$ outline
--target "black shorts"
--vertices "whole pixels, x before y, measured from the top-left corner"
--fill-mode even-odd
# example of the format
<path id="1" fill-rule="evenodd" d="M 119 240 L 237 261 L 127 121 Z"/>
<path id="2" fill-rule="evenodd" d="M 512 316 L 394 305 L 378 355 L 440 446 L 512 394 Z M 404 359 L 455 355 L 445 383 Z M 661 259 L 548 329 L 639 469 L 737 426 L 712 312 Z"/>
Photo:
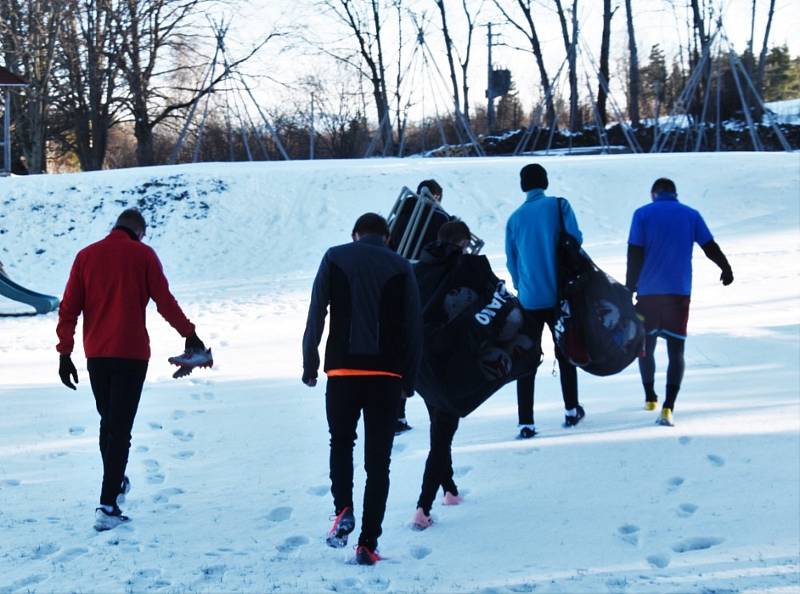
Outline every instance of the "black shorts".
<path id="1" fill-rule="evenodd" d="M 637 297 L 636 311 L 643 316 L 646 330 L 648 334 L 682 339 L 686 339 L 690 304 L 690 296 L 684 295 L 649 295 Z"/>

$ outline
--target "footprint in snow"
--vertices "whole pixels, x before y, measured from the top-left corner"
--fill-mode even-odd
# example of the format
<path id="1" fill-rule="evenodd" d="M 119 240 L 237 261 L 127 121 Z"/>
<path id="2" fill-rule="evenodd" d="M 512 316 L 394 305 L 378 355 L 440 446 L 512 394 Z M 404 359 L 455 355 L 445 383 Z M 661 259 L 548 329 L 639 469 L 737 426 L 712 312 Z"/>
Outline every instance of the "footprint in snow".
<path id="1" fill-rule="evenodd" d="M 152 429 L 155 430 L 159 430 L 163 429 L 163 425 L 161 423 L 152 421 L 148 422 L 148 426 Z"/>
<path id="2" fill-rule="evenodd" d="M 127 584 L 128 586 L 127 590 L 134 591 L 144 591 L 162 588 L 169 586 L 170 582 L 161 578 L 161 570 L 153 568 L 147 568 L 135 571 L 128 580 Z"/>
<path id="3" fill-rule="evenodd" d="M 681 436 L 678 440 L 681 445 L 688 445 L 691 441 L 691 437 L 687 436 Z"/>
<path id="4" fill-rule="evenodd" d="M 172 420 L 178 420 L 184 418 L 186 415 L 186 411 L 182 410 L 174 410 L 172 414 Z"/>
<path id="5" fill-rule="evenodd" d="M 688 517 L 692 515 L 697 511 L 698 507 L 697 505 L 689 503 L 683 503 L 678 506 L 677 512 L 678 516 L 683 517 Z"/>
<path id="6" fill-rule="evenodd" d="M 155 485 L 162 484 L 165 480 L 164 474 L 157 472 L 149 473 L 146 478 L 147 483 Z"/>
<path id="7" fill-rule="evenodd" d="M 8 586 L 4 587 L 0 587 L 0 594 L 10 593 L 20 591 L 33 591 L 31 587 L 44 581 L 48 576 L 41 574 L 37 574 L 18 579 Z"/>
<path id="8" fill-rule="evenodd" d="M 59 546 L 53 543 L 45 543 L 35 546 L 31 555 L 31 559 L 37 560 L 51 555 L 60 550 Z"/>
<path id="9" fill-rule="evenodd" d="M 15 479 L 7 479 L 3 481 L 2 480 L 2 484 L 8 486 L 18 486 L 22 483 L 19 480 Z"/>
<path id="10" fill-rule="evenodd" d="M 219 564 L 215 565 L 207 566 L 200 568 L 204 579 L 211 580 L 221 580 L 224 574 L 227 570 L 227 567 L 223 564 Z"/>
<path id="11" fill-rule="evenodd" d="M 276 522 L 280 522 L 288 520 L 291 517 L 293 510 L 291 507 L 277 507 L 270 511 L 266 518 L 271 521 Z"/>
<path id="12" fill-rule="evenodd" d="M 624 577 L 614 577 L 606 580 L 605 583 L 609 593 L 622 593 L 626 591 L 629 586 L 628 580 Z"/>
<path id="13" fill-rule="evenodd" d="M 639 545 L 639 533 L 640 529 L 638 526 L 631 524 L 625 524 L 617 528 L 617 534 L 621 540 L 635 546 Z"/>
<path id="14" fill-rule="evenodd" d="M 724 539 L 716 537 L 693 537 L 681 541 L 675 544 L 671 547 L 674 552 L 678 553 L 682 553 L 700 550 L 705 550 L 722 543 Z"/>
<path id="15" fill-rule="evenodd" d="M 472 466 L 460 466 L 462 467 L 458 467 L 454 468 L 454 476 L 457 477 L 461 477 L 465 476 L 472 470 Z"/>
<path id="16" fill-rule="evenodd" d="M 720 467 L 724 466 L 725 462 L 724 458 L 714 454 L 707 454 L 707 458 L 712 465 L 716 467 Z"/>
<path id="17" fill-rule="evenodd" d="M 406 444 L 398 443 L 394 443 L 392 448 L 392 452 L 396 453 L 400 453 L 404 451 L 407 447 Z"/>
<path id="18" fill-rule="evenodd" d="M 660 553 L 658 554 L 649 555 L 646 560 L 650 566 L 656 568 L 661 569 L 665 568 L 669 565 L 670 561 L 670 556 L 665 553 Z"/>
<path id="19" fill-rule="evenodd" d="M 195 452 L 191 450 L 183 450 L 185 451 L 180 451 L 173 455 L 175 456 L 173 457 L 183 460 L 191 458 L 194 454 Z"/>
<path id="20" fill-rule="evenodd" d="M 304 536 L 300 535 L 298 536 L 293 536 L 286 539 L 280 544 L 276 545 L 276 549 L 281 553 L 289 553 L 297 549 L 301 546 L 309 543 L 309 539 Z"/>
<path id="21" fill-rule="evenodd" d="M 185 493 L 183 489 L 175 487 L 163 489 L 156 494 L 153 498 L 154 503 L 168 503 L 170 498 L 171 497 Z"/>
<path id="22" fill-rule="evenodd" d="M 326 485 L 320 485 L 318 486 L 310 487 L 307 491 L 308 494 L 316 496 L 324 496 L 330 492 L 330 488 Z"/>
<path id="23" fill-rule="evenodd" d="M 527 583 L 516 584 L 508 587 L 508 589 L 513 592 L 520 593 L 529 593 L 534 591 L 536 587 L 535 584 Z"/>
<path id="24" fill-rule="evenodd" d="M 78 436 L 83 434 L 85 431 L 85 427 L 79 426 L 74 426 L 69 428 L 69 434 L 74 436 Z"/>
<path id="25" fill-rule="evenodd" d="M 346 579 L 335 581 L 328 586 L 328 589 L 334 592 L 364 592 L 361 581 L 355 578 L 344 578 Z"/>
<path id="26" fill-rule="evenodd" d="M 135 447 L 135 452 L 138 453 L 145 453 L 149 452 L 149 447 L 142 445 Z"/>
<path id="27" fill-rule="evenodd" d="M 172 435 L 181 441 L 186 442 L 191 441 L 195 435 L 191 432 L 185 432 L 182 430 L 173 430 L 171 433 Z"/>
<path id="28" fill-rule="evenodd" d="M 680 487 L 685 481 L 685 479 L 681 477 L 672 477 L 667 481 L 668 487 L 668 491 L 673 491 Z"/>
<path id="29" fill-rule="evenodd" d="M 53 560 L 56 563 L 68 563 L 79 557 L 88 553 L 90 549 L 83 547 L 74 547 L 64 551 Z"/>
<path id="30" fill-rule="evenodd" d="M 425 558 L 432 552 L 429 548 L 421 546 L 413 546 L 410 550 L 410 554 L 414 559 L 421 560 Z"/>

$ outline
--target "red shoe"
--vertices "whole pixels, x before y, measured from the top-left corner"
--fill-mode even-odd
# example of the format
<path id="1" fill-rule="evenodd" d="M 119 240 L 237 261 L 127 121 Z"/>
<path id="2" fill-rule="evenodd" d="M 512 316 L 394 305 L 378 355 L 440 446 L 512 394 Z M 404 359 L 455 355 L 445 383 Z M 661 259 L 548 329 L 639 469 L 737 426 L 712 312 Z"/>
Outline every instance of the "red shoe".
<path id="1" fill-rule="evenodd" d="M 371 549 L 364 545 L 358 545 L 356 548 L 356 563 L 360 565 L 374 565 L 378 561 L 382 560 L 376 549 Z"/>
<path id="2" fill-rule="evenodd" d="M 355 520 L 352 508 L 347 506 L 335 517 L 333 525 L 328 534 L 326 541 L 328 545 L 334 548 L 342 548 L 347 545 L 348 535 L 354 530 L 355 524 Z"/>

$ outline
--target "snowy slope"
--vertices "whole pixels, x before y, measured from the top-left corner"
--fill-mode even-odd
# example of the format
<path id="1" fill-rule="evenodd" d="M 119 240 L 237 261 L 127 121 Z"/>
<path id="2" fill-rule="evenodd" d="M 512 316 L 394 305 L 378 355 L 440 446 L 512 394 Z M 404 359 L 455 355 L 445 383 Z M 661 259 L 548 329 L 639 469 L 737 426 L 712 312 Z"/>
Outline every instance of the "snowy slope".
<path id="1" fill-rule="evenodd" d="M 60 294 L 76 249 L 103 236 L 122 207 L 138 203 L 151 221 L 146 240 L 157 249 L 179 300 L 215 353 L 216 368 L 177 383 L 165 359 L 183 344 L 153 309 L 149 320 L 154 354 L 134 433 L 129 472 L 135 485 L 125 509 L 135 520 L 126 528 L 98 535 L 90 528 L 101 472 L 96 446 L 96 415 L 81 353 L 76 356 L 81 382 L 76 394 L 57 384 L 53 315 L 0 321 L 0 592 L 454 591 L 512 592 L 792 592 L 800 590 L 800 160 L 799 154 L 725 154 L 540 158 L 550 172 L 551 192 L 571 198 L 592 257 L 613 276 L 624 277 L 626 237 L 632 211 L 646 201 L 653 178 L 664 175 L 675 178 L 682 200 L 700 209 L 734 268 L 735 284 L 721 288 L 716 268 L 697 251 L 686 375 L 673 429 L 653 426 L 654 414 L 644 412 L 637 369 L 603 379 L 580 374 L 581 398 L 588 416 L 575 431 L 562 430 L 560 397 L 550 345 L 537 382 L 537 438 L 515 441 L 516 407 L 513 385 L 505 388 L 462 423 L 455 440 L 456 481 L 467 497 L 461 508 L 434 507 L 435 527 L 420 534 L 409 529 L 427 451 L 426 412 L 418 397 L 408 402 L 412 431 L 396 439 L 389 500 L 380 549 L 389 560 L 370 569 L 342 564 L 348 554 L 322 544 L 332 506 L 327 475 L 327 440 L 322 385 L 311 391 L 300 384 L 300 345 L 311 282 L 325 247 L 348 240 L 354 219 L 364 211 L 388 212 L 401 186 L 434 176 L 444 187 L 444 207 L 465 219 L 481 238 L 498 275 L 504 277 L 503 236 L 505 220 L 522 199 L 516 179 L 524 159 L 389 160 L 197 165 L 58 176 L 0 179 L 0 257 L 11 277 L 33 290 Z M 663 382 L 665 353 L 658 351 L 659 383 Z M 0 298 L 0 312 L 17 307 Z M 363 472 L 357 472 L 356 491 L 363 489 Z"/>

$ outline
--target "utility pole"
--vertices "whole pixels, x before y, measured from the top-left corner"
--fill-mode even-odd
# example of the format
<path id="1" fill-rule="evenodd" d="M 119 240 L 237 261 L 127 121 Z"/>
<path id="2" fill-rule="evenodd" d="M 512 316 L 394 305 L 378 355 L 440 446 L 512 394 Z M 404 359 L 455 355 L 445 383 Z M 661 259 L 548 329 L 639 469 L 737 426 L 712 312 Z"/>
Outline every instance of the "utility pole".
<path id="1" fill-rule="evenodd" d="M 312 91 L 311 96 L 310 115 L 309 158 L 310 160 L 314 160 L 315 156 L 315 125 L 314 102 L 314 94 Z"/>
<path id="2" fill-rule="evenodd" d="M 488 103 L 487 108 L 487 126 L 489 134 L 493 131 L 495 124 L 494 95 L 493 74 L 492 51 L 493 41 L 492 24 L 491 22 L 487 24 L 488 30 L 487 36 L 488 52 L 488 68 L 487 89 L 486 94 Z"/>

